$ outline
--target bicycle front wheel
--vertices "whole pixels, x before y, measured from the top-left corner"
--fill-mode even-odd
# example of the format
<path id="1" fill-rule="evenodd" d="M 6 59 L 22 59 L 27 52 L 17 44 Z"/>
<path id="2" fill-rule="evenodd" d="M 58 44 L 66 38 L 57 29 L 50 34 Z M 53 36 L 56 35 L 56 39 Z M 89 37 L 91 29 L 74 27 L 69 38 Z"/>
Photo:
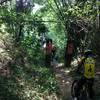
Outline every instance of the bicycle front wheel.
<path id="1" fill-rule="evenodd" d="M 88 100 L 88 94 L 85 86 L 85 89 L 81 91 L 80 100 Z"/>
<path id="2" fill-rule="evenodd" d="M 74 80 L 71 87 L 71 94 L 73 100 L 75 97 L 77 87 L 78 81 L 79 80 Z"/>

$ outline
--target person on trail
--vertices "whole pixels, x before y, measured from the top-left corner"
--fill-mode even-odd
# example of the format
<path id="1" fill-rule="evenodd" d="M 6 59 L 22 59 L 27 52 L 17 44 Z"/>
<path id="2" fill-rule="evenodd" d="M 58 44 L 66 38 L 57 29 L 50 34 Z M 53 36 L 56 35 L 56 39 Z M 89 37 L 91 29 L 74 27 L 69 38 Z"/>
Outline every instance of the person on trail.
<path id="1" fill-rule="evenodd" d="M 93 83 L 94 83 L 95 69 L 95 56 L 92 51 L 93 50 L 86 50 L 84 54 L 84 58 L 83 56 L 82 59 L 79 64 L 77 71 L 78 73 L 80 71 L 81 67 L 83 67 L 82 70 L 83 68 L 83 73 L 81 78 L 78 83 L 78 86 L 75 92 L 75 100 L 79 100 L 77 98 L 79 95 L 81 89 L 84 84 L 87 82 L 87 84 L 88 84 L 88 91 L 90 99 L 93 100 L 94 96 Z M 89 81 L 88 83 L 87 81 L 88 81 Z"/>
<path id="2" fill-rule="evenodd" d="M 72 40 L 70 40 L 72 39 L 68 40 L 67 44 L 67 48 L 66 51 L 67 51 L 65 55 L 65 66 L 68 66 L 69 67 L 71 63 L 72 58 L 74 49 L 74 45 Z"/>
<path id="3" fill-rule="evenodd" d="M 46 49 L 45 62 L 46 66 L 50 66 L 51 65 L 52 53 L 52 39 L 47 39 L 46 44 Z"/>

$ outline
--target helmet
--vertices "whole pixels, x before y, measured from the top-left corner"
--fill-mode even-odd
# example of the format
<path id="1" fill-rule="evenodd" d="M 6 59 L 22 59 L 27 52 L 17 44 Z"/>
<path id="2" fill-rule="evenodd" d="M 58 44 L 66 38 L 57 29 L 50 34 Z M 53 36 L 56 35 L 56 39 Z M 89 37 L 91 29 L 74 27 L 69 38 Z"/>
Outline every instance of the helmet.
<path id="1" fill-rule="evenodd" d="M 85 57 L 92 56 L 93 55 L 93 51 L 89 49 L 88 49 L 84 51 L 84 55 Z"/>

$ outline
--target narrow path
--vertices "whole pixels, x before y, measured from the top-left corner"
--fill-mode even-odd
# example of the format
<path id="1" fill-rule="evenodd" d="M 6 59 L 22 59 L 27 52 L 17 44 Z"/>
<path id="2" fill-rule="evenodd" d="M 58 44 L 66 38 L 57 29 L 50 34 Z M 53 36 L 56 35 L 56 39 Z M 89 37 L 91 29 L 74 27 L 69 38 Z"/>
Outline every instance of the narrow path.
<path id="1" fill-rule="evenodd" d="M 54 67 L 54 73 L 57 79 L 60 90 L 60 95 L 61 93 L 62 100 L 71 100 L 71 93 L 70 90 L 71 92 L 71 88 L 72 78 L 68 75 L 70 71 L 70 70 L 66 68 L 64 68 L 62 63 L 58 64 L 58 62 L 54 62 L 53 67 L 54 65 L 53 69 Z"/>

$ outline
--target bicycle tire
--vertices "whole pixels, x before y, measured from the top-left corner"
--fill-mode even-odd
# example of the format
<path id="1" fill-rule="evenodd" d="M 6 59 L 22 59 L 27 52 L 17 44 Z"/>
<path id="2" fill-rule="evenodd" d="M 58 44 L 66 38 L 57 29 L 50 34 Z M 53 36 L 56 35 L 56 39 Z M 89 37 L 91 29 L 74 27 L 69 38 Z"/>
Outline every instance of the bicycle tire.
<path id="1" fill-rule="evenodd" d="M 75 96 L 75 90 L 77 87 L 78 80 L 74 80 L 71 87 L 71 94 L 73 100 Z"/>
<path id="2" fill-rule="evenodd" d="M 83 91 L 81 96 L 80 99 L 81 100 L 89 100 L 87 99 L 87 95 L 86 91 Z"/>
<path id="3" fill-rule="evenodd" d="M 87 91 L 86 87 L 87 89 L 86 85 L 84 90 L 82 89 L 81 93 L 80 100 L 88 100 L 88 96 Z"/>

